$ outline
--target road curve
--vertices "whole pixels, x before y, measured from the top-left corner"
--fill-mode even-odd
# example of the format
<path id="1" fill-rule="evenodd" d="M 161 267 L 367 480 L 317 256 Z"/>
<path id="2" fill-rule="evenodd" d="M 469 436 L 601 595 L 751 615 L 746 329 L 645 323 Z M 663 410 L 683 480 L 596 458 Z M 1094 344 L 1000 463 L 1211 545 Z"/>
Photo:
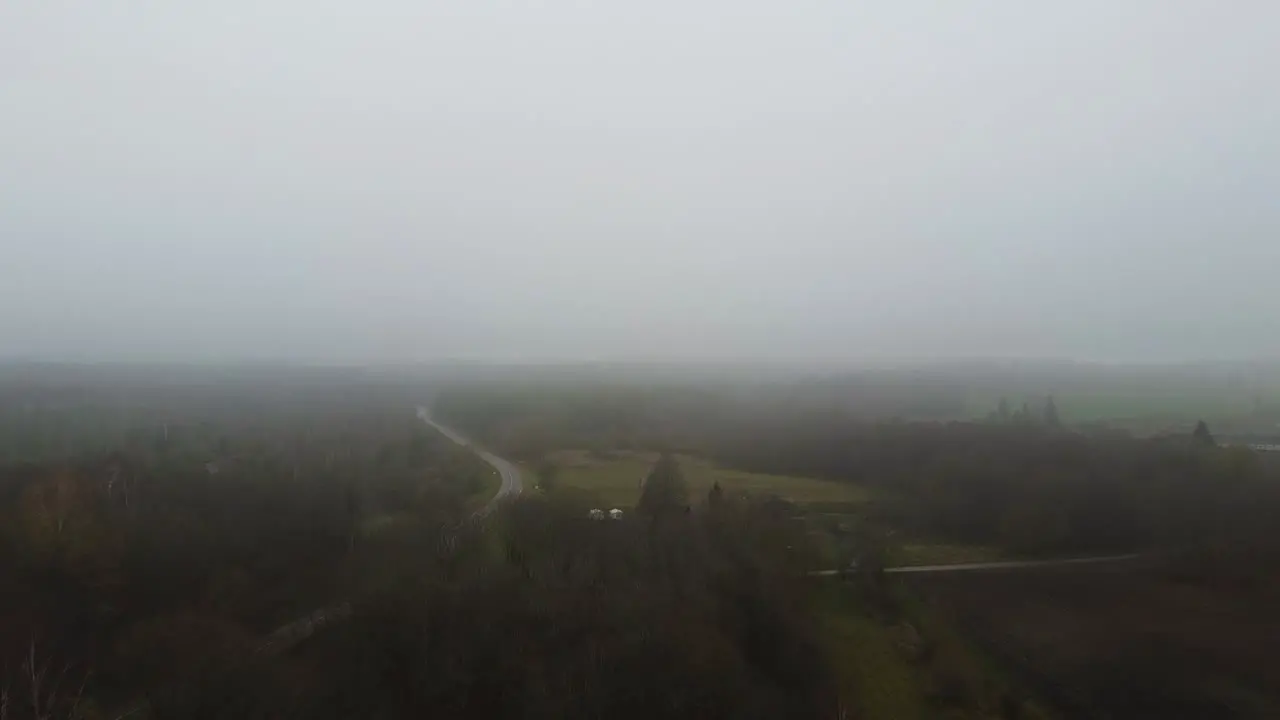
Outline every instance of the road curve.
<path id="1" fill-rule="evenodd" d="M 520 470 L 516 465 L 477 446 L 460 433 L 436 421 L 427 408 L 421 406 L 417 407 L 417 417 L 457 444 L 470 448 L 483 460 L 494 468 L 501 475 L 501 484 L 495 496 L 480 510 L 476 512 L 477 517 L 486 515 L 503 500 L 519 495 L 523 489 Z"/>

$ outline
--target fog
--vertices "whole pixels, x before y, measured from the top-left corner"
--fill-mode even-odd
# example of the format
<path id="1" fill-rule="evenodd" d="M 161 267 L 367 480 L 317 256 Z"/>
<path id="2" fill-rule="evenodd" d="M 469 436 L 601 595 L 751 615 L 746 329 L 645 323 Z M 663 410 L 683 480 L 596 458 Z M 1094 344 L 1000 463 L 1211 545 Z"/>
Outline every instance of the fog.
<path id="1" fill-rule="evenodd" d="M 348 2 L 90 3 L 15 1 L 0 4 L 0 356 L 58 360 L 279 360 L 333 362 L 400 362 L 439 359 L 864 359 L 996 356 L 1122 360 L 1230 358 L 1280 354 L 1280 92 L 1280 5 L 1273 2 L 791 2 L 651 0 L 643 3 Z"/>

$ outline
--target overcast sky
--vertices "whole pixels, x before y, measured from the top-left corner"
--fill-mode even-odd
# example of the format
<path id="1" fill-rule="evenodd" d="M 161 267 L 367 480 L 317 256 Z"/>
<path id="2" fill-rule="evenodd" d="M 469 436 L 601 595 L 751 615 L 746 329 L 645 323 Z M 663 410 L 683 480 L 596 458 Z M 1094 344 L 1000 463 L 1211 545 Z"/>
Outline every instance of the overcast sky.
<path id="1" fill-rule="evenodd" d="M 919 358 L 971 356 L 1050 356 L 1110 360 L 1239 357 L 1280 354 L 1280 5 L 1272 0 L 1115 0 L 1056 2 L 653 0 L 634 2 L 347 1 L 95 2 L 4 0 L 0 5 L 0 356 L 54 359 L 401 361 L 441 358 Z"/>

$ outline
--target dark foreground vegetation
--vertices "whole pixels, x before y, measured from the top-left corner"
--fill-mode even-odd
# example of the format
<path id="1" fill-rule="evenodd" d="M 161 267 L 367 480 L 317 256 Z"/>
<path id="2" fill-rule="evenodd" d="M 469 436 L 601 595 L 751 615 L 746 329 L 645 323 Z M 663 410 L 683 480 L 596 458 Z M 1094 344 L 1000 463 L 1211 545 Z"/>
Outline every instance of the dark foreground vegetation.
<path id="1" fill-rule="evenodd" d="M 870 576 L 841 588 L 808 576 L 816 561 L 794 507 L 777 499 L 690 498 L 678 464 L 668 456 L 655 465 L 634 513 L 620 520 L 592 519 L 589 505 L 571 493 L 540 494 L 508 503 L 484 520 L 431 533 L 420 524 L 378 538 L 379 578 L 360 587 L 351 617 L 284 656 L 208 676 L 165 706 L 182 716 L 361 717 L 701 718 L 854 717 L 1026 717 L 1035 707 L 1009 685 L 984 677 L 956 639 L 914 620 L 910 609 Z M 875 644 L 871 655 L 847 643 Z"/>
<path id="2" fill-rule="evenodd" d="M 251 368 L 154 372 L 82 368 L 27 371 L 3 386 L 0 570 L 5 589 L 0 625 L 0 712 L 5 720 L 32 718 L 773 717 L 990 717 L 1031 711 L 1018 689 L 986 678 L 961 642 L 920 616 L 871 574 L 843 587 L 807 575 L 821 564 L 796 508 L 781 499 L 712 493 L 695 498 L 671 455 L 655 466 L 634 511 L 619 520 L 594 520 L 588 499 L 573 491 L 538 492 L 479 516 L 473 514 L 497 488 L 492 470 L 421 423 L 414 413 L 423 385 L 340 372 Z"/>
<path id="3" fill-rule="evenodd" d="M 1280 549 L 1280 537 L 1272 520 L 1280 510 L 1280 477 L 1257 454 L 1246 449 L 1222 448 L 1185 436 L 1140 440 L 1121 433 L 1085 434 L 1057 427 L 975 423 L 921 424 L 871 424 L 834 415 L 760 418 L 725 428 L 714 441 L 714 455 L 724 463 L 750 470 L 832 478 L 878 489 L 887 520 L 907 531 L 964 543 L 995 545 L 1020 555 L 1111 553 L 1155 550 L 1185 550 L 1209 545 Z"/>
<path id="4" fill-rule="evenodd" d="M 979 641 L 990 656 L 1000 658 L 1022 686 L 1054 701 L 1070 717 L 1163 718 L 1280 718 L 1280 665 L 1272 651 L 1280 641 L 1280 627 L 1272 610 L 1280 600 L 1280 585 L 1271 564 L 1246 572 L 1188 572 L 1181 567 L 1138 565 L 1047 570 L 1031 573 L 992 573 L 979 578 L 956 575 L 918 576 L 910 579 L 911 592 L 946 610 L 952 624 Z"/>
<path id="5" fill-rule="evenodd" d="M 470 454 L 426 429 L 403 402 L 395 403 L 341 375 L 301 372 L 185 372 L 172 378 L 68 370 L 44 384 L 6 377 L 0 438 L 0 661 L 5 718 L 96 716 L 140 700 L 146 691 L 205 674 L 212 665 L 253 654 L 261 636 L 274 627 L 344 595 L 363 571 L 370 538 L 406 512 L 436 523 L 456 521 L 491 472 Z"/>
<path id="6" fill-rule="evenodd" d="M 884 718 L 1173 717 L 1271 717 L 1276 705 L 1265 608 L 1276 599 L 1280 501 L 1275 466 L 1249 450 L 1218 447 L 1208 426 L 1155 438 L 1078 425 L 1049 399 L 994 405 L 966 420 L 874 418 L 893 403 L 893 386 L 869 385 L 875 411 L 858 411 L 837 384 L 754 377 L 675 377 L 656 382 L 486 379 L 302 369 L 26 368 L 0 375 L 0 719 L 45 718 L 755 717 Z M 922 576 L 903 582 L 878 571 L 901 542 L 972 545 L 1011 557 L 1142 552 L 1142 568 L 1077 574 Z M 659 457 L 621 519 L 604 519 L 582 487 L 557 487 L 554 453 L 569 450 Z M 435 416 L 532 468 L 523 497 L 476 516 L 498 487 L 494 470 L 417 419 L 415 409 L 436 393 Z M 692 494 L 676 456 L 781 478 L 775 495 L 751 497 L 719 487 Z M 860 487 L 868 501 L 797 506 L 786 499 L 785 476 L 821 478 Z M 955 392 L 930 403 L 927 383 L 903 395 L 901 408 L 954 408 Z M 836 562 L 858 561 L 836 581 L 808 574 Z"/>

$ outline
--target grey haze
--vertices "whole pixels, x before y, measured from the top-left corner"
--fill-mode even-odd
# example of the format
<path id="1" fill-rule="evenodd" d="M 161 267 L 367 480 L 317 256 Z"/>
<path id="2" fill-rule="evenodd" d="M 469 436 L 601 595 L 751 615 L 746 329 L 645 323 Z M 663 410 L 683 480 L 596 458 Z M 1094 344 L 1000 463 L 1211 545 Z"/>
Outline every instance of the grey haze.
<path id="1" fill-rule="evenodd" d="M 330 2 L 321 0 L 127 3 L 8 0 L 0 5 L 0 356 L 63 360 L 284 360 L 330 362 L 396 362 L 437 359 L 738 358 L 839 360 L 983 356 L 1178 360 L 1280 354 L 1280 2 L 1155 0 L 1050 2 L 658 0 L 639 2 Z"/>

